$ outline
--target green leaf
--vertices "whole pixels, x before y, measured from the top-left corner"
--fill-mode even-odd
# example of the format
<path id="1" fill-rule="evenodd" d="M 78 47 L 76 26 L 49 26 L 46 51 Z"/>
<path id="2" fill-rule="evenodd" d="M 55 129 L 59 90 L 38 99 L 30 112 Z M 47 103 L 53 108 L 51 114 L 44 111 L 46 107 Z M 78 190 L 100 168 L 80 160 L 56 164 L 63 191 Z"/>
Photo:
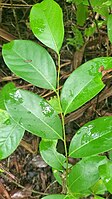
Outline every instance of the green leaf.
<path id="1" fill-rule="evenodd" d="M 105 156 L 95 156 L 93 157 L 85 158 L 83 159 L 72 168 L 70 173 L 68 177 L 68 187 L 70 192 L 75 193 L 79 193 L 83 191 L 83 195 L 84 193 L 84 192 L 98 181 L 99 179 L 98 167 L 103 164 L 107 162 L 107 160 Z"/>
<path id="2" fill-rule="evenodd" d="M 107 23 L 107 27 L 108 35 L 110 41 L 112 44 L 112 15 L 111 13 L 108 17 Z"/>
<path id="3" fill-rule="evenodd" d="M 40 3 L 38 3 L 32 7 L 30 14 L 30 25 L 32 30 L 34 34 L 41 42 L 55 51 L 59 54 L 59 51 L 62 45 L 64 35 L 63 16 L 62 11 L 59 5 L 53 0 L 45 0 Z"/>
<path id="4" fill-rule="evenodd" d="M 1 90 L 0 93 L 0 109 L 6 110 L 5 109 L 4 101 Z"/>
<path id="5" fill-rule="evenodd" d="M 88 13 L 88 7 L 86 6 L 82 3 L 80 3 L 77 7 L 76 15 L 77 23 L 78 25 L 83 26 L 86 21 Z"/>
<path id="6" fill-rule="evenodd" d="M 6 64 L 13 73 L 36 86 L 43 88 L 54 90 L 56 89 L 56 68 L 53 60 L 46 50 L 44 48 L 37 44 L 31 41 L 27 40 L 15 40 L 3 45 L 2 53 L 3 55 L 4 60 Z"/>
<path id="7" fill-rule="evenodd" d="M 82 34 L 80 30 L 75 26 L 73 26 L 72 29 L 72 31 L 74 35 L 74 37 L 70 38 L 67 39 L 68 42 L 67 43 L 73 46 L 78 50 L 83 46 L 84 42 Z"/>
<path id="8" fill-rule="evenodd" d="M 60 107 L 58 98 L 55 96 L 49 100 L 49 104 L 53 107 L 54 111 L 55 109 L 56 111 L 59 115 L 62 111 Z"/>
<path id="9" fill-rule="evenodd" d="M 46 100 L 35 94 L 28 91 L 17 89 L 19 90 L 14 90 L 10 93 L 5 96 L 5 103 L 7 110 L 13 119 L 20 125 L 28 131 L 34 134 L 44 138 L 47 139 L 62 139 L 62 128 L 60 119 L 58 115 L 54 109 L 48 104 Z"/>
<path id="10" fill-rule="evenodd" d="M 43 199 L 68 199 L 64 196 L 66 195 L 61 194 L 63 195 L 59 194 L 55 194 L 53 195 L 49 195 L 42 198 Z"/>
<path id="11" fill-rule="evenodd" d="M 100 57 L 102 58 L 97 58 L 87 62 L 86 63 L 82 65 L 73 72 L 66 81 L 62 89 L 61 98 L 61 100 L 63 111 L 65 115 L 79 108 L 80 107 L 95 96 L 96 95 L 104 88 L 104 85 L 101 79 L 102 76 L 100 72 L 98 71 L 100 67 L 101 66 L 103 65 L 105 69 L 112 68 L 112 58 L 110 57 Z"/>
<path id="12" fill-rule="evenodd" d="M 53 170 L 52 168 L 53 174 L 57 182 L 61 185 L 62 185 L 62 176 L 61 178 L 62 173 L 59 171 L 53 168 Z"/>
<path id="13" fill-rule="evenodd" d="M 105 17 L 106 18 L 108 18 L 109 13 L 108 10 L 108 6 L 102 6 L 104 7 L 100 7 L 96 8 L 98 7 L 94 8 L 94 12 L 96 12 Z"/>
<path id="14" fill-rule="evenodd" d="M 95 24 L 91 24 L 93 25 L 87 28 L 85 28 L 84 32 L 85 36 L 89 37 L 93 35 L 96 30 L 96 24 L 94 23 Z"/>
<path id="15" fill-rule="evenodd" d="M 91 4 L 93 8 L 94 12 L 96 12 L 105 17 L 106 19 L 108 17 L 109 13 L 109 6 L 111 6 L 112 2 L 112 1 L 106 0 L 98 0 L 100 1 L 95 0 L 91 0 Z"/>
<path id="16" fill-rule="evenodd" d="M 70 145 L 69 152 L 69 156 L 74 157 L 85 157 L 94 155 L 110 150 L 112 147 L 112 118 L 111 116 L 109 117 L 102 117 L 89 122 L 79 129 L 79 130 L 73 138 Z"/>
<path id="17" fill-rule="evenodd" d="M 42 198 L 43 199 L 77 199 L 77 198 L 70 195 L 56 194 L 52 195 L 49 195 Z"/>
<path id="18" fill-rule="evenodd" d="M 96 195 L 94 198 L 95 199 L 105 199 L 103 197 L 99 196 Z"/>
<path id="19" fill-rule="evenodd" d="M 91 188 L 93 194 L 104 194 L 107 190 L 101 178 L 98 182 L 95 182 L 97 183 L 93 186 Z"/>
<path id="20" fill-rule="evenodd" d="M 57 152 L 56 148 L 57 142 L 57 140 L 52 140 L 54 141 L 48 140 L 43 139 L 40 143 L 40 153 L 45 162 L 52 167 L 58 170 L 62 170 L 63 169 L 63 165 L 65 161 L 65 159 L 64 155 L 61 154 Z"/>
<path id="21" fill-rule="evenodd" d="M 24 134 L 24 129 L 18 125 L 9 117 L 8 113 L 4 110 L 1 110 L 0 108 L 0 159 L 3 159 L 7 157 L 12 153 L 13 153 L 15 149 L 16 149 L 20 142 Z"/>
<path id="22" fill-rule="evenodd" d="M 12 82 L 7 84 L 2 88 L 2 90 L 0 92 L 0 109 L 6 110 L 6 108 L 4 102 L 5 98 L 5 94 L 10 92 L 11 90 L 15 88 L 15 86 Z"/>
<path id="23" fill-rule="evenodd" d="M 105 164 L 100 166 L 99 169 L 100 176 L 104 183 L 107 189 L 111 194 L 112 192 L 112 162 L 108 162 Z"/>

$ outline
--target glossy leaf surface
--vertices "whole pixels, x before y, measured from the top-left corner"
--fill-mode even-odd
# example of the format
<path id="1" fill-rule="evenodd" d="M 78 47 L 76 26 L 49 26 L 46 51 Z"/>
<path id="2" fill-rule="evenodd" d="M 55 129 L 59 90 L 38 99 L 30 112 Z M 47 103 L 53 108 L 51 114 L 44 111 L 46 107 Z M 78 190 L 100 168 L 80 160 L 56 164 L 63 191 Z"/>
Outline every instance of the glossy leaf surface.
<path id="1" fill-rule="evenodd" d="M 74 157 L 85 157 L 94 155 L 110 150 L 112 147 L 112 118 L 111 116 L 109 117 L 105 117 L 99 118 L 90 122 L 89 122 L 79 129 L 78 131 L 73 138 L 71 142 L 69 152 L 69 156 Z"/>
<path id="2" fill-rule="evenodd" d="M 33 32 L 36 37 L 44 44 L 52 49 L 58 53 L 62 45 L 64 34 L 63 18 L 62 11 L 59 5 L 53 0 L 45 0 L 40 3 L 38 3 L 32 7 L 30 14 L 30 25 Z"/>
<path id="3" fill-rule="evenodd" d="M 6 103 L 5 101 L 6 107 L 7 109 L 12 118 L 20 125 L 28 131 L 34 134 L 44 138 L 51 139 L 58 139 L 58 138 L 62 139 L 62 128 L 60 119 L 58 115 L 50 105 L 44 99 L 37 95 L 28 91 L 18 89 L 13 91 L 6 96 Z"/>
<path id="4" fill-rule="evenodd" d="M 112 192 L 112 162 L 111 161 L 105 164 L 100 166 L 99 169 L 100 176 L 104 183 L 107 189 L 111 194 Z"/>
<path id="5" fill-rule="evenodd" d="M 13 153 L 15 149 L 16 149 L 20 142 L 24 134 L 24 129 L 18 125 L 9 117 L 8 113 L 4 110 L 1 110 L 0 108 L 0 159 L 3 159 L 7 157 L 12 153 Z"/>
<path id="6" fill-rule="evenodd" d="M 107 27 L 108 35 L 110 41 L 112 44 L 112 15 L 111 13 L 108 17 L 107 23 Z"/>
<path id="7" fill-rule="evenodd" d="M 15 40 L 3 45 L 3 49 L 2 52 L 4 60 L 6 64 L 13 73 L 36 86 L 43 88 L 54 90 L 55 90 L 56 86 L 56 68 L 53 60 L 49 54 L 44 48 L 37 44 L 31 41 L 27 40 Z"/>
<path id="8" fill-rule="evenodd" d="M 83 191 L 83 194 L 89 188 L 97 182 L 99 178 L 98 167 L 103 164 L 107 162 L 107 160 L 105 156 L 95 156 L 93 157 L 85 158 L 83 159 L 72 168 L 70 173 L 68 177 L 68 187 L 70 191 L 70 192 L 75 193 L 79 193 Z"/>
<path id="9" fill-rule="evenodd" d="M 104 88 L 104 85 L 101 79 L 102 77 L 102 75 L 100 71 L 99 73 L 99 68 L 103 65 L 105 69 L 110 68 L 112 68 L 112 58 L 110 57 L 105 57 L 100 58 L 97 58 L 87 62 L 86 63 L 82 65 L 73 72 L 66 81 L 63 87 L 61 95 L 61 100 L 63 111 L 65 115 L 79 108 L 80 107 L 95 96 L 96 95 Z"/>
<path id="10" fill-rule="evenodd" d="M 62 154 L 58 153 L 56 149 L 57 141 L 53 140 L 54 141 L 46 140 L 42 140 L 40 143 L 40 153 L 45 162 L 52 167 L 58 170 L 62 170 L 63 169 L 63 165 L 65 161 L 65 157 Z"/>

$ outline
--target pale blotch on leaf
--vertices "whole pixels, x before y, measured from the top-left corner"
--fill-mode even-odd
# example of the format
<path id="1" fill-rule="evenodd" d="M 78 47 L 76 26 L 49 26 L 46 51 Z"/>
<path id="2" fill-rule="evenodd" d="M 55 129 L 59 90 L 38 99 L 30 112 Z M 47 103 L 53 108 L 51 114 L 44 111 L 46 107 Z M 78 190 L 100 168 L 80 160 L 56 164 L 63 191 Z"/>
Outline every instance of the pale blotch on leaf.
<path id="1" fill-rule="evenodd" d="M 52 116 L 53 112 L 54 114 L 54 111 L 50 105 L 44 101 L 42 101 L 41 100 L 40 105 L 42 109 L 42 112 L 44 115 L 49 117 Z"/>

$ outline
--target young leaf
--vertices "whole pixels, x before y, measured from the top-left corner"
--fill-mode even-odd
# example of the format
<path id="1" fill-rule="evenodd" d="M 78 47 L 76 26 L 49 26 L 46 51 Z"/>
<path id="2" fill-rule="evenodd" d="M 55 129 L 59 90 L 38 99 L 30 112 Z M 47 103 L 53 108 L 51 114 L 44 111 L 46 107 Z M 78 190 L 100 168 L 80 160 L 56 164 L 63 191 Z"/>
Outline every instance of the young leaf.
<path id="1" fill-rule="evenodd" d="M 33 32 L 36 37 L 44 44 L 52 49 L 59 54 L 59 51 L 62 45 L 64 34 L 63 18 L 62 11 L 59 5 L 53 0 L 45 0 L 40 3 L 38 3 L 32 7 L 30 14 L 30 25 Z"/>
<path id="2" fill-rule="evenodd" d="M 86 63 L 82 65 L 73 72 L 66 81 L 62 89 L 61 98 L 61 100 L 63 111 L 65 115 L 79 108 L 80 107 L 95 96 L 96 95 L 104 88 L 104 85 L 101 79 L 102 76 L 100 72 L 99 73 L 99 68 L 103 65 L 105 69 L 112 68 L 112 58 L 110 57 L 100 57 L 102 58 L 97 58 L 87 62 Z"/>
<path id="3" fill-rule="evenodd" d="M 40 143 L 40 153 L 45 162 L 52 167 L 58 170 L 62 170 L 63 169 L 63 165 L 65 161 L 65 157 L 62 154 L 58 153 L 56 149 L 57 141 L 53 140 L 54 141 L 48 140 L 43 139 Z"/>
<path id="4" fill-rule="evenodd" d="M 111 194 L 112 192 L 112 162 L 108 162 L 105 164 L 100 166 L 99 169 L 100 176 L 104 183 L 107 189 Z"/>
<path id="5" fill-rule="evenodd" d="M 102 117 L 89 122 L 79 129 L 79 130 L 73 138 L 70 145 L 69 152 L 69 156 L 74 157 L 85 157 L 95 155 L 109 150 L 112 149 L 112 118 L 111 116 L 109 117 Z"/>
<path id="6" fill-rule="evenodd" d="M 68 177 L 68 187 L 70 192 L 74 193 L 78 193 L 83 192 L 83 193 L 98 181 L 99 179 L 98 167 L 103 164 L 107 162 L 107 160 L 105 156 L 95 156 L 93 157 L 85 158 L 83 159 L 72 168 L 70 173 Z"/>
<path id="7" fill-rule="evenodd" d="M 53 107 L 54 111 L 55 109 L 56 111 L 59 115 L 62 111 L 60 107 L 58 98 L 55 96 L 49 100 L 49 104 Z"/>
<path id="8" fill-rule="evenodd" d="M 48 102 L 39 96 L 35 94 L 28 91 L 17 89 L 19 90 L 14 90 L 5 96 L 5 102 L 6 108 L 9 113 L 14 120 L 20 125 L 28 131 L 34 134 L 44 138 L 47 139 L 62 139 L 62 128 L 60 119 L 58 115 L 54 109 L 48 104 Z"/>
<path id="9" fill-rule="evenodd" d="M 108 17 L 107 23 L 107 27 L 108 35 L 110 41 L 112 44 L 112 15 L 111 13 Z"/>
<path id="10" fill-rule="evenodd" d="M 3 159 L 7 157 L 12 153 L 13 153 L 15 149 L 16 149 L 20 142 L 24 134 L 24 129 L 18 125 L 9 117 L 8 113 L 4 110 L 1 110 L 0 108 L 0 159 Z"/>
<path id="11" fill-rule="evenodd" d="M 56 68 L 53 60 L 46 50 L 44 48 L 37 44 L 31 41 L 27 40 L 15 40 L 3 45 L 2 53 L 3 55 L 4 60 L 6 64 L 12 72 L 13 72 L 18 76 L 31 83 L 36 86 L 43 88 L 54 90 L 56 89 Z"/>

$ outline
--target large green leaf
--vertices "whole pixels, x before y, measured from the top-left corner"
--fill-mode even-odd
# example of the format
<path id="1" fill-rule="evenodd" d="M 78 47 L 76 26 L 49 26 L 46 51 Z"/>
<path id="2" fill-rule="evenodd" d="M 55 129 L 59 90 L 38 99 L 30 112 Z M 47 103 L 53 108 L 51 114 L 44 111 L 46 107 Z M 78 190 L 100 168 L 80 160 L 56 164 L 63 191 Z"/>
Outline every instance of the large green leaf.
<path id="1" fill-rule="evenodd" d="M 100 66 L 102 66 L 103 65 L 105 69 L 112 68 L 112 58 L 110 57 L 104 57 L 100 58 L 97 58 L 87 62 L 75 70 L 66 81 L 63 87 L 61 95 L 61 101 L 64 114 L 70 113 L 71 112 L 79 108 L 80 107 L 95 96 L 96 95 L 104 88 L 104 85 L 101 79 L 102 76 L 100 72 L 99 71 Z"/>
<path id="2" fill-rule="evenodd" d="M 65 161 L 65 157 L 62 154 L 58 153 L 56 149 L 57 141 L 53 140 L 54 141 L 49 140 L 45 140 L 45 139 L 41 141 L 40 144 L 40 152 L 42 157 L 47 164 L 54 168 L 58 170 L 62 170 L 63 169 L 63 165 Z"/>
<path id="3" fill-rule="evenodd" d="M 108 35 L 110 41 L 112 44 L 112 15 L 111 13 L 108 17 L 107 23 L 107 27 Z"/>
<path id="4" fill-rule="evenodd" d="M 69 152 L 69 156 L 74 157 L 85 157 L 94 155 L 110 150 L 112 147 L 112 118 L 111 116 L 109 117 L 105 117 L 99 118 L 90 122 L 89 122 L 79 129 L 79 130 L 73 138 L 70 145 Z"/>
<path id="5" fill-rule="evenodd" d="M 46 100 L 35 94 L 28 91 L 18 89 L 13 91 L 4 97 L 6 98 L 5 104 L 8 111 L 12 118 L 20 125 L 30 132 L 41 137 L 49 139 L 62 139 L 62 128 L 60 119 L 58 115 L 54 109 L 48 104 Z"/>
<path id="6" fill-rule="evenodd" d="M 12 153 L 13 153 L 15 149 L 16 149 L 20 142 L 24 134 L 24 129 L 21 127 L 10 118 L 8 114 L 5 110 L 1 110 L 0 108 L 0 159 L 3 159 L 7 157 Z"/>
<path id="7" fill-rule="evenodd" d="M 36 37 L 43 43 L 58 53 L 62 45 L 64 34 L 63 18 L 62 11 L 59 5 L 53 0 L 45 0 L 40 3 L 38 3 L 32 7 L 30 14 L 30 25 L 33 32 Z"/>
<path id="8" fill-rule="evenodd" d="M 99 169 L 100 176 L 104 183 L 107 189 L 111 194 L 112 192 L 112 162 L 111 161 L 105 164 L 100 166 Z"/>
<path id="9" fill-rule="evenodd" d="M 18 76 L 19 76 L 25 80 L 39 87 L 48 89 L 55 90 L 56 88 L 56 68 L 53 60 L 46 50 L 44 48 L 37 44 L 31 41 L 27 40 L 15 40 L 3 45 L 3 47 L 2 52 L 4 60 L 6 64 L 12 72 L 13 72 Z"/>
<path id="10" fill-rule="evenodd" d="M 97 182 L 99 178 L 98 167 L 103 164 L 107 162 L 107 160 L 105 156 L 96 156 L 92 157 L 86 158 L 83 159 L 72 168 L 70 173 L 68 177 L 68 187 L 70 192 L 74 193 L 78 193 L 82 192 L 84 193 L 86 191 Z"/>

